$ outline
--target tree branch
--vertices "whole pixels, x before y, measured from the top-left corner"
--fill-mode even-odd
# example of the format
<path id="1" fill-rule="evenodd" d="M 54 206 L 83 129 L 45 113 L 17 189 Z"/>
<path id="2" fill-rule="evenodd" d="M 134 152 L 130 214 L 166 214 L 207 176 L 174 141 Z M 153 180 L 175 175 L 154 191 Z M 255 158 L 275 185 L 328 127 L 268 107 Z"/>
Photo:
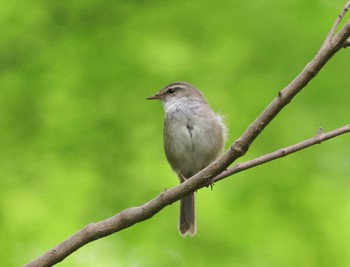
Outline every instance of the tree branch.
<path id="1" fill-rule="evenodd" d="M 114 216 L 100 222 L 90 224 L 60 244 L 56 246 L 40 257 L 26 265 L 26 267 L 43 266 L 51 266 L 59 262 L 78 249 L 86 244 L 114 233 L 129 227 L 136 223 L 150 218 L 164 207 L 167 206 L 162 203 L 164 200 L 168 203 L 169 199 L 168 192 L 174 191 L 178 187 L 165 191 L 155 198 L 141 206 L 137 207 L 132 207 L 124 210 Z M 319 133 L 315 136 L 302 142 L 286 147 L 246 162 L 237 164 L 233 167 L 223 172 L 214 178 L 213 181 L 217 182 L 237 173 L 263 164 L 307 148 L 336 137 L 350 132 L 350 124 L 326 133 Z M 176 197 L 174 193 L 172 197 Z"/>
<path id="2" fill-rule="evenodd" d="M 132 207 L 124 210 L 112 217 L 97 223 L 90 224 L 60 244 L 51 249 L 40 257 L 26 265 L 27 267 L 32 266 L 51 266 L 59 262 L 87 243 L 119 231 L 151 217 L 168 205 L 173 203 L 182 197 L 208 184 L 211 179 L 215 177 L 223 171 L 233 162 L 238 158 L 245 154 L 250 146 L 257 137 L 264 129 L 278 114 L 316 75 L 334 54 L 341 48 L 347 46 L 350 33 L 350 22 L 349 20 L 336 35 L 335 30 L 349 7 L 350 0 L 337 19 L 320 50 L 314 58 L 294 80 L 285 88 L 279 92 L 277 96 L 270 104 L 248 128 L 223 155 L 220 159 L 217 160 L 185 182 L 173 188 L 166 190 L 156 197 L 143 205 L 138 207 Z M 279 153 L 285 153 L 286 149 Z"/>
<path id="3" fill-rule="evenodd" d="M 326 39 L 326 42 L 331 42 L 332 39 L 335 33 L 338 26 L 344 17 L 347 11 L 349 10 L 350 6 L 350 1 L 348 1 L 342 10 L 332 27 Z"/>
<path id="4" fill-rule="evenodd" d="M 311 138 L 301 142 L 278 150 L 249 161 L 243 163 L 239 163 L 229 169 L 224 171 L 214 178 L 213 181 L 216 182 L 221 180 L 227 177 L 240 172 L 263 164 L 279 158 L 284 157 L 291 154 L 304 149 L 328 140 L 346 133 L 350 133 L 350 124 L 345 126 L 344 126 L 335 130 L 325 133 L 321 132 Z"/>

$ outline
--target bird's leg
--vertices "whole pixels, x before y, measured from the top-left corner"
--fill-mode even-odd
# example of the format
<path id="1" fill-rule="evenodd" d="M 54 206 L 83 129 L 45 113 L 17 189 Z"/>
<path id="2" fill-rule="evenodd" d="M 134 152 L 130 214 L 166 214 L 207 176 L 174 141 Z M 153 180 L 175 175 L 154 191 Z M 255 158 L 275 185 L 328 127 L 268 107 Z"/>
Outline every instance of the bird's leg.
<path id="1" fill-rule="evenodd" d="M 216 177 L 211 177 L 213 178 L 210 178 L 207 185 L 206 186 L 206 187 L 210 187 L 213 192 L 213 188 L 215 183 L 214 182 L 214 178 Z M 228 170 L 227 169 L 226 167 L 224 171 Z"/>
<path id="2" fill-rule="evenodd" d="M 210 187 L 211 191 L 213 191 L 214 183 L 214 177 L 212 178 L 210 178 L 206 187 Z"/>
<path id="3" fill-rule="evenodd" d="M 178 176 L 180 180 L 180 183 L 182 183 L 186 181 L 187 180 L 189 179 L 187 178 L 180 172 L 179 171 Z"/>

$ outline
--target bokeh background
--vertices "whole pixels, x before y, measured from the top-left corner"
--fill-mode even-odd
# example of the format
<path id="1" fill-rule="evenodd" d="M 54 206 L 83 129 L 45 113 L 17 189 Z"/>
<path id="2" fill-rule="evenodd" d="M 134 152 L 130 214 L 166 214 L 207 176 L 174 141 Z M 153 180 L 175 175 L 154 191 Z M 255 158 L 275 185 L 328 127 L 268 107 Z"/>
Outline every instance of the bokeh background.
<path id="1" fill-rule="evenodd" d="M 224 114 L 230 133 L 227 147 L 239 136 L 284 86 L 288 84 L 315 55 L 346 0 L 202 1 L 96 1 L 21 1 L 1 1 L 0 24 L 0 266 L 20 266 L 37 257 L 91 222 L 103 220 L 128 207 L 140 205 L 154 197 L 165 188 L 174 187 L 178 181 L 165 160 L 162 144 L 163 111 L 160 103 L 144 99 L 172 81 L 186 80 L 200 88 L 214 109 Z M 183 239 L 177 232 L 178 203 L 171 205 L 149 220 L 116 234 L 89 244 L 66 259 L 59 266 L 285 266 L 350 266 L 350 173 L 349 136 L 343 136 L 318 146 L 239 174 L 216 184 L 214 191 L 203 189 L 197 195 L 198 233 L 196 237 Z M 344 49 L 332 59 L 315 79 L 273 122 L 256 141 L 241 162 L 313 136 L 321 125 L 326 131 L 349 123 L 350 77 L 350 51 Z"/>

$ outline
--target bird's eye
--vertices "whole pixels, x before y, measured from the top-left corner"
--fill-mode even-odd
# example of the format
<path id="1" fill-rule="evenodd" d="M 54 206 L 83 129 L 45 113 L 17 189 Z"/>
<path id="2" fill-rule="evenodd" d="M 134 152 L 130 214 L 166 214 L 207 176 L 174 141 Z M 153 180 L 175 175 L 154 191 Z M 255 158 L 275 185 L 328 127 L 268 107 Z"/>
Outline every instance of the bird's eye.
<path id="1" fill-rule="evenodd" d="M 169 94 L 173 94 L 175 91 L 176 90 L 172 88 L 171 87 L 168 91 Z"/>

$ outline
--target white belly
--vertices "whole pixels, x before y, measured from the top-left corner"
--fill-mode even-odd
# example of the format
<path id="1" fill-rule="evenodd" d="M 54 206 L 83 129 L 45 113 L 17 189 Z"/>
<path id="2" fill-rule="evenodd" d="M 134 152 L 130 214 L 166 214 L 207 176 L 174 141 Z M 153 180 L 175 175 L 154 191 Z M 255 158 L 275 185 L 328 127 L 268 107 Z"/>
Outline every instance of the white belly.
<path id="1" fill-rule="evenodd" d="M 210 110 L 210 114 L 203 112 L 208 110 L 201 110 L 197 108 L 191 111 L 187 110 L 185 113 L 181 106 L 174 106 L 172 110 L 167 110 L 167 116 L 164 129 L 164 146 L 167 158 L 171 166 L 177 173 L 181 172 L 187 179 L 208 165 L 217 158 L 223 148 L 224 140 L 224 133 L 223 124 L 220 117 Z"/>

